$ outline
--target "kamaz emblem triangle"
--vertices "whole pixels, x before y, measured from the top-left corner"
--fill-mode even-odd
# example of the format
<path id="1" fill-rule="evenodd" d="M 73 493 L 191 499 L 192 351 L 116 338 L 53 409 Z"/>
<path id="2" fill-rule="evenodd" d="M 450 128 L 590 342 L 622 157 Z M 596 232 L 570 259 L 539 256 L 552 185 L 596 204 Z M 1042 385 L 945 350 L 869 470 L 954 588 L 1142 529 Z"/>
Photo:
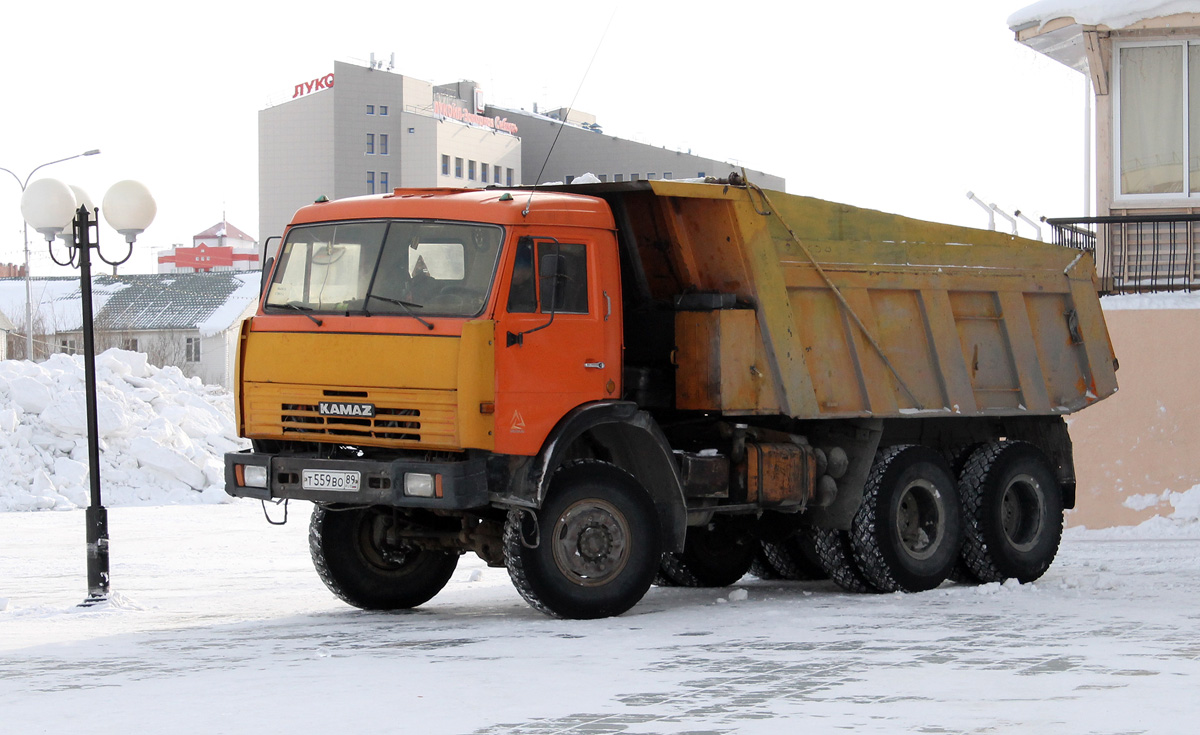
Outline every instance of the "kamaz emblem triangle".
<path id="1" fill-rule="evenodd" d="M 514 411 L 510 428 L 510 433 L 524 433 L 525 429 L 525 422 L 519 411 L 515 410 Z"/>

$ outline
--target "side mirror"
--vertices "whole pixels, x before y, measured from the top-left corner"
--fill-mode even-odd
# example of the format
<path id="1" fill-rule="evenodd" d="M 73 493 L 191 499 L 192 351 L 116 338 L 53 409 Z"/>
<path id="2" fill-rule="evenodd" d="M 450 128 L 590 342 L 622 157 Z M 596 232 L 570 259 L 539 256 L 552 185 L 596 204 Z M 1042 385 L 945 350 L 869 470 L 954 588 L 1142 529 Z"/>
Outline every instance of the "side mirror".
<path id="1" fill-rule="evenodd" d="M 260 301 L 266 289 L 268 279 L 274 264 L 279 246 L 280 236 L 269 236 L 263 245 L 263 265 L 260 277 Z M 270 255 L 273 241 L 277 250 L 275 255 Z"/>
<path id="2" fill-rule="evenodd" d="M 260 277 L 260 301 L 264 294 L 267 286 L 267 282 L 274 264 L 275 258 L 271 257 L 266 260 L 263 266 Z"/>

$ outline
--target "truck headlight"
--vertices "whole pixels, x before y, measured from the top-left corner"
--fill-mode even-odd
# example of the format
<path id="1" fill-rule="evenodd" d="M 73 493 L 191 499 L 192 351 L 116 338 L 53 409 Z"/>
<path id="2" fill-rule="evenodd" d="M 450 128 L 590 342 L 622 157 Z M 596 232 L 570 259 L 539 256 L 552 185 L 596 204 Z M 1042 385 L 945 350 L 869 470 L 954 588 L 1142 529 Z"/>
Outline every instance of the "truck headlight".
<path id="1" fill-rule="evenodd" d="M 420 473 L 406 473 L 404 480 L 404 489 L 405 495 L 416 497 L 424 497 L 429 498 L 435 496 L 435 481 L 433 475 Z"/>
<path id="2" fill-rule="evenodd" d="M 266 488 L 268 484 L 268 467 L 259 465 L 242 465 L 242 483 L 244 487 Z"/>

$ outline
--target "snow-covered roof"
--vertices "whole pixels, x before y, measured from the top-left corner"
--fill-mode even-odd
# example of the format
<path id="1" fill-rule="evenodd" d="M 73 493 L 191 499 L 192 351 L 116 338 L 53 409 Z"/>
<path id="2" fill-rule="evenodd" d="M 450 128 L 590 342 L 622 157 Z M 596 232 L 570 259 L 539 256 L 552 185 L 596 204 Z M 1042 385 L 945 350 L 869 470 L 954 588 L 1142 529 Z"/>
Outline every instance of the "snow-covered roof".
<path id="1" fill-rule="evenodd" d="M 1090 70 L 1085 31 L 1115 31 L 1134 28 L 1171 28 L 1200 26 L 1200 0 L 1041 0 L 1010 15 L 1007 22 L 1019 42 L 1063 64 L 1086 74 L 1098 70 Z"/>
<path id="2" fill-rule="evenodd" d="M 2 311 L 0 311 L 0 331 L 9 332 L 15 331 L 16 327 Z"/>
<path id="3" fill-rule="evenodd" d="M 234 225 L 223 221 L 216 224 L 202 232 L 194 235 L 193 240 L 220 237 L 225 237 L 252 242 L 255 242 L 254 238 L 242 231 Z"/>
<path id="4" fill-rule="evenodd" d="M 1057 19 L 1073 19 L 1075 23 L 1091 26 L 1105 26 L 1111 30 L 1125 28 L 1145 20 L 1185 13 L 1200 13 L 1200 3 L 1196 0 L 1041 0 L 1010 15 L 1007 22 L 1010 29 L 1017 31 L 1032 27 L 1040 28 Z"/>
<path id="5" fill-rule="evenodd" d="M 101 329 L 131 331 L 198 329 L 204 337 L 227 330 L 258 297 L 260 272 L 244 272 L 142 274 L 119 276 L 100 275 L 93 278 L 93 304 L 96 326 Z M 79 331 L 82 321 L 79 282 L 75 277 L 33 278 L 33 299 L 45 328 L 53 332 Z M 0 311 L 23 314 L 25 306 L 25 282 L 23 278 L 0 279 Z"/>

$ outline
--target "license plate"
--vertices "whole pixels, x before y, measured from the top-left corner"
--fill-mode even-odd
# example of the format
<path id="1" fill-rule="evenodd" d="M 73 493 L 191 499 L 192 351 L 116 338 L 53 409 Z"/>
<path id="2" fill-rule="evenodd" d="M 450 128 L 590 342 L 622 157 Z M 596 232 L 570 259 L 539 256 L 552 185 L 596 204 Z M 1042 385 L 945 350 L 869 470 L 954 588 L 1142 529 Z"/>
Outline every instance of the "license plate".
<path id="1" fill-rule="evenodd" d="M 302 470 L 302 489 L 309 490 L 348 491 L 358 491 L 360 486 L 360 471 L 314 470 Z"/>

